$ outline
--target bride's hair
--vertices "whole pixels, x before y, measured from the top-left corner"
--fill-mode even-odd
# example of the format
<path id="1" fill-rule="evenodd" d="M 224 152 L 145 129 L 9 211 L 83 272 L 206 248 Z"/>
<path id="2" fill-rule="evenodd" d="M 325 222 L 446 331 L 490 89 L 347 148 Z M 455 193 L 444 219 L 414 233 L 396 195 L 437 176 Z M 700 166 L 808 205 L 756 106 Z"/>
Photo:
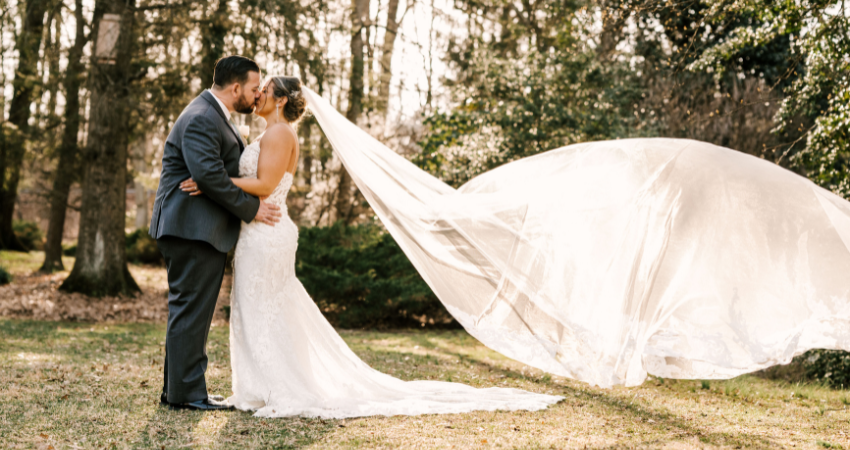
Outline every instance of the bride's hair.
<path id="1" fill-rule="evenodd" d="M 280 114 L 282 114 L 285 120 L 294 125 L 299 121 L 306 109 L 306 100 L 303 95 L 301 88 L 301 81 L 298 77 L 279 76 L 271 77 L 272 83 L 272 91 L 274 98 L 279 99 L 286 97 L 287 101 Z"/>

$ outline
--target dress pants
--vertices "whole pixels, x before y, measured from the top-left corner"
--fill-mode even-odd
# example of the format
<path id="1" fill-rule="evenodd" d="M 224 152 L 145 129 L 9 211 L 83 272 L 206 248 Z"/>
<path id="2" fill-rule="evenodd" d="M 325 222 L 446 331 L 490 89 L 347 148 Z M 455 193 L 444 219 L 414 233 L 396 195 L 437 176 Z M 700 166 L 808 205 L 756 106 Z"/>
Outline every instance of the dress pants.
<path id="1" fill-rule="evenodd" d="M 217 250 L 209 243 L 170 236 L 163 236 L 156 241 L 165 261 L 169 283 L 168 301 L 169 311 L 165 344 L 166 348 L 163 391 L 169 403 L 178 404 L 207 399 L 205 375 L 208 363 L 206 344 L 224 274 L 227 254 Z"/>

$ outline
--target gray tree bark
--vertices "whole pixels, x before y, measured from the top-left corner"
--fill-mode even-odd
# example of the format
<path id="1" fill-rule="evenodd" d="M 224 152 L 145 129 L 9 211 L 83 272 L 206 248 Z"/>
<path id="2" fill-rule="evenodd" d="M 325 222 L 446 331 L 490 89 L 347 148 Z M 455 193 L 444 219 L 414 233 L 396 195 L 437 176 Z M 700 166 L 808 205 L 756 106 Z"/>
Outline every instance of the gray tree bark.
<path id="1" fill-rule="evenodd" d="M 127 155 L 130 120 L 131 61 L 134 43 L 134 20 L 135 0 L 97 0 L 95 5 L 93 39 L 94 47 L 100 48 L 99 34 L 107 29 L 105 14 L 118 15 L 120 27 L 111 57 L 98 57 L 97 51 L 93 51 L 89 78 L 90 112 L 88 144 L 83 153 L 84 175 L 79 237 L 75 264 L 69 277 L 65 280 L 60 289 L 94 296 L 131 294 L 140 290 L 127 269 L 125 249 L 125 222 Z"/>
<path id="2" fill-rule="evenodd" d="M 152 136 L 146 133 L 139 141 L 134 143 L 132 158 L 133 168 L 136 175 L 134 180 L 135 202 L 136 206 L 135 227 L 137 229 L 148 228 L 150 219 L 148 212 L 148 201 L 149 203 L 147 188 L 140 177 L 149 170 L 148 156 L 152 153 Z"/>
<path id="3" fill-rule="evenodd" d="M 0 248 L 22 251 L 27 251 L 14 235 L 12 225 L 18 185 L 20 180 L 21 168 L 30 131 L 29 121 L 31 114 L 30 106 L 33 100 L 33 93 L 41 81 L 38 76 L 37 69 L 44 28 L 45 16 L 51 0 L 29 0 L 23 5 L 22 29 L 17 39 L 16 46 L 19 52 L 18 65 L 13 83 L 13 96 L 9 113 L 9 122 L 17 127 L 17 136 L 5 139 L 0 148 L 0 208 Z"/>
<path id="4" fill-rule="evenodd" d="M 350 47 L 352 58 L 352 70 L 350 78 L 348 110 L 346 116 L 351 122 L 356 123 L 362 113 L 364 94 L 364 42 L 363 33 L 365 25 L 369 20 L 369 0 L 353 0 L 352 23 L 352 35 Z M 336 201 L 336 218 L 349 224 L 352 219 L 353 207 L 352 203 L 353 191 L 352 180 L 346 169 L 341 166 L 338 187 L 338 195 Z"/>
<path id="5" fill-rule="evenodd" d="M 82 0 L 75 0 L 75 42 L 68 55 L 68 65 L 65 72 L 64 83 L 65 92 L 64 127 L 58 153 L 59 159 L 54 179 L 50 200 L 49 224 L 45 244 L 45 259 L 40 269 L 41 273 L 50 273 L 57 270 L 65 270 L 62 261 L 62 239 L 66 217 L 67 206 L 71 185 L 76 179 L 79 167 L 78 156 L 78 136 L 80 124 L 80 89 L 85 71 L 85 67 L 82 61 L 83 49 L 87 41 L 85 34 L 85 21 L 82 10 Z"/>
<path id="6" fill-rule="evenodd" d="M 376 110 L 382 112 L 386 113 L 388 109 L 389 95 L 392 76 L 392 59 L 398 28 L 405 15 L 403 14 L 401 19 L 397 19 L 398 14 L 399 0 L 389 0 L 385 33 L 381 51 L 380 68 L 380 75 L 378 94 L 376 101 Z"/>

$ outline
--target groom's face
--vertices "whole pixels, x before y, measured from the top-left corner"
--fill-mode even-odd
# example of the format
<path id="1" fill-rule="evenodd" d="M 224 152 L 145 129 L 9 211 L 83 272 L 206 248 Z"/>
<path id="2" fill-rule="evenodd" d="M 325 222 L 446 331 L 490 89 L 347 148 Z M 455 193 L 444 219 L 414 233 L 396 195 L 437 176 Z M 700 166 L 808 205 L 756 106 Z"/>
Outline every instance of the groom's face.
<path id="1" fill-rule="evenodd" d="M 260 89 L 260 74 L 257 72 L 248 72 L 248 80 L 243 84 L 239 85 L 239 94 L 233 106 L 235 111 L 244 114 L 251 114 L 253 111 L 261 94 Z"/>

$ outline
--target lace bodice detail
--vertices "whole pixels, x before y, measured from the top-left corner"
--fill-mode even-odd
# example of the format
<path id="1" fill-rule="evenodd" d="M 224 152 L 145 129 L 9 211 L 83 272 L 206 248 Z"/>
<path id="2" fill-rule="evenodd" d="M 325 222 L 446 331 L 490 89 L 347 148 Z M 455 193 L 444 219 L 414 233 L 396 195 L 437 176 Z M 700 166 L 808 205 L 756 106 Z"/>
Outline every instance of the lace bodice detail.
<path id="1" fill-rule="evenodd" d="M 245 148 L 240 158 L 239 167 L 239 175 L 243 178 L 257 178 L 258 168 L 258 162 L 260 151 L 259 139 L 256 139 Z M 293 173 L 286 172 L 276 188 L 270 196 L 264 201 L 277 205 L 285 212 L 286 208 L 286 198 L 293 182 Z"/>

